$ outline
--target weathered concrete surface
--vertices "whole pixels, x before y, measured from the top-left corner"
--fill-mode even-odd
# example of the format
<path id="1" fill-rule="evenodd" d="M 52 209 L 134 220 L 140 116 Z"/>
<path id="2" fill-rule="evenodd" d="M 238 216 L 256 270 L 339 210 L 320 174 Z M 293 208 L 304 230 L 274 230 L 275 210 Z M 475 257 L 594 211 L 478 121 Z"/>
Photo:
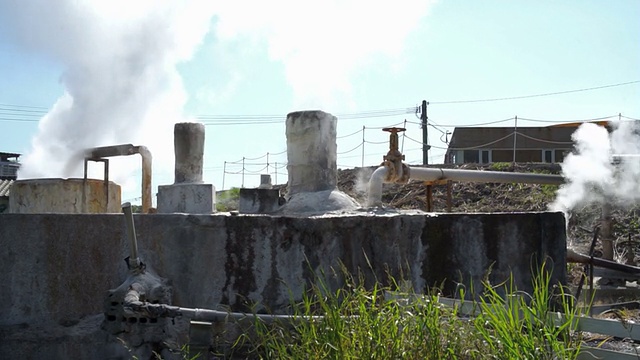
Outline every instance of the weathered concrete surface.
<path id="1" fill-rule="evenodd" d="M 215 211 L 215 205 L 216 197 L 215 188 L 212 184 L 180 183 L 182 184 L 163 185 L 158 187 L 158 207 L 157 209 L 159 213 L 179 213 L 202 214 L 209 214 Z"/>
<path id="2" fill-rule="evenodd" d="M 17 180 L 12 185 L 9 200 L 9 208 L 11 213 L 116 213 L 121 212 L 121 187 L 110 181 L 106 187 L 104 180 L 90 179 L 70 179 L 48 178 L 46 179 L 37 179 Z"/>
<path id="3" fill-rule="evenodd" d="M 262 188 L 253 189 L 241 188 L 239 192 L 239 205 L 238 209 L 241 214 L 268 214 L 276 212 L 284 203 L 284 199 L 280 197 L 280 192 L 278 189 Z"/>
<path id="4" fill-rule="evenodd" d="M 445 293 L 450 293 L 456 281 L 475 281 L 474 287 L 492 264 L 490 279 L 494 284 L 504 280 L 510 272 L 514 273 L 516 286 L 525 291 L 531 290 L 529 279 L 531 270 L 546 257 L 553 266 L 555 280 L 564 280 L 566 251 L 565 222 L 562 213 L 478 214 L 456 214 L 388 213 L 375 215 L 363 212 L 358 214 L 338 215 L 310 218 L 295 217 L 162 214 L 135 216 L 141 259 L 161 276 L 172 281 L 174 306 L 221 309 L 225 305 L 237 311 L 249 310 L 257 302 L 256 310 L 281 310 L 290 302 L 290 295 L 299 296 L 305 283 L 321 272 L 343 263 L 349 271 L 362 270 L 367 282 L 372 283 L 374 278 L 386 279 L 387 270 L 395 277 L 410 276 L 416 291 L 423 291 L 433 285 L 443 284 Z M 118 287 L 126 278 L 127 271 L 124 259 L 128 254 L 123 215 L 0 214 L 0 319 L 0 353 L 10 358 L 33 359 L 71 358 L 106 358 L 95 354 L 113 354 L 124 351 L 98 327 L 95 318 L 101 315 L 107 290 Z M 330 286 L 340 286 L 341 278 L 328 278 Z"/>
<path id="5" fill-rule="evenodd" d="M 358 209 L 359 203 L 337 189 L 337 150 L 336 135 L 337 117 L 322 111 L 300 111 L 287 114 L 286 127 L 288 170 L 288 195 L 287 202 L 282 209 L 282 213 L 286 214 L 305 213 L 321 213 L 331 211 L 348 211 Z"/>
<path id="6" fill-rule="evenodd" d="M 201 183 L 203 176 L 203 160 L 204 152 L 205 130 L 204 124 L 187 122 L 185 123 L 178 123 L 174 125 L 174 141 L 175 163 L 175 183 Z"/>
<path id="7" fill-rule="evenodd" d="M 336 136 L 337 118 L 331 114 L 319 111 L 301 111 L 289 113 L 286 120 L 288 187 L 289 195 L 301 192 L 311 192 L 336 189 L 337 180 L 337 166 L 336 162 L 337 152 Z"/>

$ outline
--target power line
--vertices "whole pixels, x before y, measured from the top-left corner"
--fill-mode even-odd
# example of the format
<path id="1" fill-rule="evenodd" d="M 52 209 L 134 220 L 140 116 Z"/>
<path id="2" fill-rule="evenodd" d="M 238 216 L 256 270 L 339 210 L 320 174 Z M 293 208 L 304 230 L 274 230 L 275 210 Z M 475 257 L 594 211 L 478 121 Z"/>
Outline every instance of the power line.
<path id="1" fill-rule="evenodd" d="M 455 104 L 470 103 L 487 102 L 500 101 L 521 99 L 539 97 L 558 95 L 572 93 L 589 91 L 607 88 L 623 86 L 640 83 L 640 80 L 635 80 L 635 81 L 606 85 L 594 87 L 571 90 L 529 95 L 511 97 L 493 98 L 484 99 L 468 100 L 440 101 L 430 101 L 429 104 Z"/>

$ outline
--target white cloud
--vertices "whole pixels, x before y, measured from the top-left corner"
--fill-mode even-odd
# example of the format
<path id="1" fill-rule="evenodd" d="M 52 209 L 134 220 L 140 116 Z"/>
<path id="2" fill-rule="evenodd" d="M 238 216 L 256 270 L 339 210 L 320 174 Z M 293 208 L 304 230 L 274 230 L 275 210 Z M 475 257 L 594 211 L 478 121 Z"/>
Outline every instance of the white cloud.
<path id="1" fill-rule="evenodd" d="M 394 3 L 357 0 L 298 1 L 282 0 L 263 2 L 245 0 L 219 3 L 216 12 L 218 19 L 216 30 L 220 40 L 244 42 L 263 41 L 268 44 L 269 57 L 284 64 L 286 77 L 296 96 L 296 105 L 317 108 L 347 101 L 352 92 L 351 80 L 354 74 L 366 66 L 377 63 L 374 59 L 381 57 L 392 61 L 405 55 L 407 37 L 420 23 L 425 16 L 432 2 L 416 0 L 399 1 Z"/>

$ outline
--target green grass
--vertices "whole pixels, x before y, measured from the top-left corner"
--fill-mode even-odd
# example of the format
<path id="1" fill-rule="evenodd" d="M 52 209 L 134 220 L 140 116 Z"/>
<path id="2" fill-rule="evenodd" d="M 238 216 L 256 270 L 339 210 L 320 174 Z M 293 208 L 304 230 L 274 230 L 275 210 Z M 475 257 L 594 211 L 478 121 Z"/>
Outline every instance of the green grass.
<path id="1" fill-rule="evenodd" d="M 575 359 L 579 350 L 580 342 L 571 325 L 576 312 L 572 298 L 562 292 L 561 287 L 557 287 L 559 294 L 550 293 L 549 274 L 542 272 L 534 280 L 535 290 L 532 295 L 523 293 L 514 288 L 512 279 L 496 288 L 485 282 L 485 290 L 477 304 L 475 317 L 462 314 L 459 306 L 446 306 L 440 303 L 436 290 L 427 295 L 409 294 L 400 299 L 392 299 L 384 294 L 398 293 L 401 287 L 375 285 L 372 289 L 363 287 L 363 278 L 347 277 L 347 286 L 331 292 L 321 281 L 308 290 L 302 301 L 293 305 L 294 313 L 302 318 L 314 315 L 325 315 L 322 320 L 298 321 L 292 324 L 265 324 L 257 320 L 255 325 L 258 336 L 252 340 L 253 356 L 264 359 Z M 567 316 L 563 323 L 552 322 L 550 315 L 551 304 L 557 304 Z"/>
<path id="2" fill-rule="evenodd" d="M 240 188 L 234 187 L 228 190 L 220 191 L 216 196 L 216 210 L 220 212 L 224 212 L 238 209 L 238 204 L 239 198 Z"/>
<path id="3" fill-rule="evenodd" d="M 508 162 L 495 162 L 490 164 L 490 170 L 497 171 L 504 171 L 510 169 L 512 165 L 512 163 Z"/>

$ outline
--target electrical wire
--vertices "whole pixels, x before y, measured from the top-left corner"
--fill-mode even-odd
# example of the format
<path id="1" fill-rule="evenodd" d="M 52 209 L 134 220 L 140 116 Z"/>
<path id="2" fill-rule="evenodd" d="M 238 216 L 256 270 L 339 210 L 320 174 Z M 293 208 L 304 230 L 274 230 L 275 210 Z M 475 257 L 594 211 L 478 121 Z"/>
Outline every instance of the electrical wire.
<path id="1" fill-rule="evenodd" d="M 349 137 L 357 134 L 363 132 L 364 129 L 359 129 L 358 131 L 351 133 L 347 135 L 337 136 L 336 139 L 339 139 Z"/>
<path id="2" fill-rule="evenodd" d="M 493 98 L 484 99 L 468 100 L 442 101 L 430 101 L 428 105 L 439 104 L 437 105 L 446 104 L 454 104 L 473 103 L 486 102 L 501 101 L 521 99 L 550 96 L 572 93 L 589 91 L 607 88 L 623 86 L 640 83 L 640 80 L 631 81 L 622 83 L 612 84 L 594 87 L 571 90 L 528 95 L 511 97 Z"/>
<path id="3" fill-rule="evenodd" d="M 518 117 L 518 120 L 530 121 L 532 122 L 553 123 L 564 123 L 583 122 L 587 122 L 604 120 L 612 118 L 616 118 L 619 116 L 617 115 L 612 115 L 610 116 L 601 117 L 595 118 L 586 119 L 564 120 L 546 120 L 536 119 L 524 118 Z"/>
<path id="4" fill-rule="evenodd" d="M 388 141 L 376 141 L 378 142 L 370 141 L 366 141 L 366 140 L 363 142 L 370 144 L 387 144 L 390 142 Z"/>
<path id="5" fill-rule="evenodd" d="M 366 129 L 375 129 L 377 130 L 386 128 L 395 127 L 399 125 L 403 125 L 404 123 L 404 121 L 402 122 L 391 125 L 384 126 L 378 127 L 366 127 Z"/>
<path id="6" fill-rule="evenodd" d="M 565 142 L 546 140 L 537 138 L 526 135 L 520 132 L 516 131 L 515 133 L 520 136 L 536 141 L 540 142 L 553 144 L 568 145 L 572 145 L 575 143 L 571 142 Z"/>
<path id="7" fill-rule="evenodd" d="M 514 132 L 511 133 L 499 139 L 490 142 L 485 144 L 477 145 L 473 147 L 463 148 L 449 148 L 437 147 L 432 145 L 432 147 L 443 149 L 456 150 L 471 150 L 486 147 L 494 144 L 504 140 L 510 137 L 514 136 Z M 408 139 L 420 144 L 425 145 L 424 143 L 411 138 L 407 136 L 407 140 Z"/>
<path id="8" fill-rule="evenodd" d="M 362 146 L 363 146 L 363 143 L 358 144 L 356 147 L 355 147 L 347 151 L 341 152 L 337 152 L 337 155 L 345 154 L 356 150 Z"/>

